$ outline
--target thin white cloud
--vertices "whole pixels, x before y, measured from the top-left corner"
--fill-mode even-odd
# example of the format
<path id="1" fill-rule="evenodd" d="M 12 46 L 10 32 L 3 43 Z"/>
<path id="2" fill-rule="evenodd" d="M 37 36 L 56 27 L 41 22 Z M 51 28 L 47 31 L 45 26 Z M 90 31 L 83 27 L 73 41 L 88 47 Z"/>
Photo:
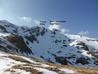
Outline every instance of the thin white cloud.
<path id="1" fill-rule="evenodd" d="M 58 25 L 50 25 L 48 28 L 51 30 L 58 29 L 56 30 L 60 30 L 61 27 Z"/>
<path id="2" fill-rule="evenodd" d="M 90 33 L 87 31 L 82 31 L 77 34 L 84 36 L 86 36 Z"/>
<path id="3" fill-rule="evenodd" d="M 63 28 L 62 27 L 61 32 L 64 33 L 69 32 L 71 30 Z"/>
<path id="4" fill-rule="evenodd" d="M 60 33 L 64 33 L 63 34 L 70 31 L 69 29 L 63 28 L 59 25 L 53 24 L 55 25 L 49 25 L 48 29 L 53 30 L 57 29 L 58 30 L 62 32 Z"/>
<path id="5" fill-rule="evenodd" d="M 34 23 L 37 25 L 41 24 L 40 23 L 40 21 L 38 20 L 34 20 Z"/>
<path id="6" fill-rule="evenodd" d="M 24 17 L 19 17 L 19 18 L 21 21 L 30 22 L 32 21 L 32 18 L 30 17 L 22 16 Z"/>

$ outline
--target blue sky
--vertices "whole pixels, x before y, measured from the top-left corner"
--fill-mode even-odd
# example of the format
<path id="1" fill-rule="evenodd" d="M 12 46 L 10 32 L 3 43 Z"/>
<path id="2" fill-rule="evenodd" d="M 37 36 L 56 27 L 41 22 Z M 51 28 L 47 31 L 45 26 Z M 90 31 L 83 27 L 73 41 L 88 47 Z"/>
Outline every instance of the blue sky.
<path id="1" fill-rule="evenodd" d="M 31 25 L 33 26 L 34 25 L 34 21 L 37 20 L 43 19 L 46 20 L 56 19 L 59 20 L 59 19 L 61 20 L 65 19 L 67 22 L 63 24 L 60 25 L 65 28 L 70 30 L 69 34 L 70 33 L 76 34 L 82 31 L 84 32 L 88 32 L 88 34 L 89 36 L 98 38 L 98 0 L 0 0 L 0 19 L 3 19 L 8 20 L 18 25 L 26 25 L 31 26 Z"/>

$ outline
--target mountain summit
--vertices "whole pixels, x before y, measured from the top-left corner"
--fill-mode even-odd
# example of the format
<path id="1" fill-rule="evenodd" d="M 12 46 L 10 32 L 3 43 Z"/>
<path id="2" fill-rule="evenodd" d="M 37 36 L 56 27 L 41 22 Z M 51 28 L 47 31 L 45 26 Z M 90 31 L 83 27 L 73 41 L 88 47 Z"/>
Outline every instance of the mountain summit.
<path id="1" fill-rule="evenodd" d="M 85 36 L 76 35 L 66 34 L 62 34 L 59 30 L 55 29 L 54 30 L 50 30 L 44 27 L 37 27 L 39 26 L 29 28 L 27 27 L 20 26 L 22 27 L 20 27 L 8 22 L 8 21 L 1 20 L 0 23 L 0 50 L 4 52 L 10 53 L 17 54 L 30 57 L 35 57 L 41 60 L 57 64 L 70 65 L 76 66 L 80 66 L 89 67 L 98 66 L 98 40 L 94 38 L 90 38 Z"/>

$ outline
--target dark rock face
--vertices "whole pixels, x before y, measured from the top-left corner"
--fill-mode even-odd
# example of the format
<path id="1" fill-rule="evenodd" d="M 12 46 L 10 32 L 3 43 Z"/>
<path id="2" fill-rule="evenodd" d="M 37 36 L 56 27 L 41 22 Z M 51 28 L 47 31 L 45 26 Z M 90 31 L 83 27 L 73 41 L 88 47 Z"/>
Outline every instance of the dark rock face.
<path id="1" fill-rule="evenodd" d="M 62 57 L 55 57 L 56 61 L 56 62 L 60 63 L 64 65 L 67 65 L 68 64 L 68 60 L 67 62 L 66 58 Z"/>
<path id="2" fill-rule="evenodd" d="M 82 63 L 80 64 L 84 65 L 89 63 L 88 60 L 82 57 L 80 59 L 79 57 L 76 61 L 76 63 Z"/>
<path id="3" fill-rule="evenodd" d="M 65 57 L 59 56 L 56 55 L 51 53 L 55 58 L 56 62 L 60 63 L 64 65 L 67 65 L 68 63 L 68 62 Z"/>
<path id="4" fill-rule="evenodd" d="M 89 49 L 86 44 L 82 42 L 79 42 L 76 44 L 82 46 L 80 47 L 87 51 L 89 51 Z"/>
<path id="5" fill-rule="evenodd" d="M 0 25 L 0 29 L 2 29 L 2 31 L 7 33 L 7 31 L 4 27 Z"/>
<path id="6" fill-rule="evenodd" d="M 93 63 L 96 64 L 98 67 L 98 59 Z"/>
<path id="7" fill-rule="evenodd" d="M 25 38 L 29 40 L 30 42 L 34 43 L 35 42 L 39 43 L 38 38 L 37 40 L 38 36 L 43 36 L 47 31 L 48 30 L 43 27 L 41 28 L 39 27 L 34 27 L 36 28 L 32 28 L 29 30 L 26 31 L 30 33 L 30 35 L 25 35 Z"/>
<path id="8" fill-rule="evenodd" d="M 7 40 L 17 47 L 19 49 L 15 50 L 19 52 L 20 50 L 21 53 L 25 53 L 30 54 L 32 53 L 32 50 L 29 48 L 28 48 L 23 39 L 21 36 L 13 35 L 8 37 L 7 36 Z"/>
<path id="9" fill-rule="evenodd" d="M 94 51 L 88 53 L 92 54 L 98 61 L 98 51 L 92 52 Z"/>
<path id="10" fill-rule="evenodd" d="M 30 35 L 32 36 L 25 36 L 29 41 L 33 43 L 35 40 L 37 42 L 38 41 L 36 36 L 34 35 Z"/>

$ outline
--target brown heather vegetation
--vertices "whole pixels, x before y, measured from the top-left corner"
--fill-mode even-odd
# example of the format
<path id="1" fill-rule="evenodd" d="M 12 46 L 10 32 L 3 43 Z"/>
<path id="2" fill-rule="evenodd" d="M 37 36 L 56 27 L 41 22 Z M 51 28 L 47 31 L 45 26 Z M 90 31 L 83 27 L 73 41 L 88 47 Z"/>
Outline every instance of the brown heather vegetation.
<path id="1" fill-rule="evenodd" d="M 15 69 L 19 69 L 24 70 L 28 72 L 31 72 L 31 74 L 42 74 L 44 73 L 37 71 L 39 70 L 34 69 L 34 67 L 41 68 L 56 72 L 59 74 L 66 74 L 68 73 L 63 73 L 65 72 L 59 70 L 59 68 L 62 68 L 74 70 L 76 73 L 74 74 L 98 74 L 98 67 L 94 68 L 88 68 L 73 66 L 63 65 L 50 63 L 48 62 L 40 62 L 40 63 L 49 65 L 51 67 L 43 67 L 39 65 L 41 64 L 36 64 L 32 63 L 25 59 L 20 56 L 14 55 L 10 56 L 12 55 L 8 56 L 10 58 L 14 60 L 19 61 L 24 63 L 26 64 L 19 64 L 15 65 L 11 68 L 5 71 L 9 71 L 13 74 L 15 74 L 12 72 L 15 72 Z"/>

